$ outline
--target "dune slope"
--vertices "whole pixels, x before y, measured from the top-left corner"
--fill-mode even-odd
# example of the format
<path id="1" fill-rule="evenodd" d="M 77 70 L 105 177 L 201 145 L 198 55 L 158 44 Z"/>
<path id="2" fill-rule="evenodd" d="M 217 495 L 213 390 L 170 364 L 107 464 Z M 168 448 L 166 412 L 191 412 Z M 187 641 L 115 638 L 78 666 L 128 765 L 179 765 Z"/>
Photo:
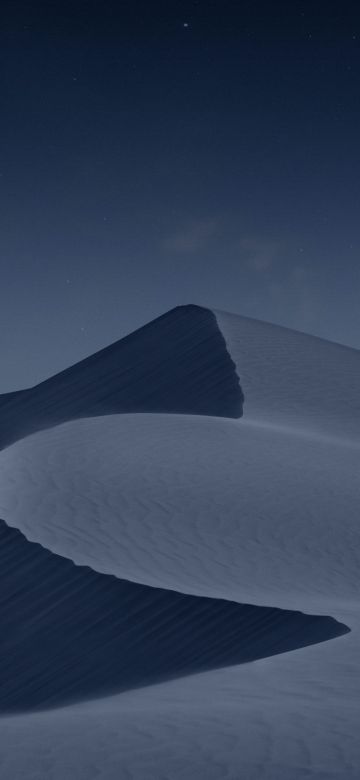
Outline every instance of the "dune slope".
<path id="1" fill-rule="evenodd" d="M 247 419 L 278 426 L 287 426 L 310 436 L 317 434 L 360 443 L 360 351 L 300 332 L 248 318 L 216 311 L 217 322 L 239 373 L 246 401 L 244 411 Z"/>
<path id="2" fill-rule="evenodd" d="M 211 415 L 237 418 L 242 415 L 243 396 L 236 371 L 213 312 L 199 306 L 183 306 L 172 310 L 124 338 L 29 390 L 0 396 L 0 448 L 5 446 L 30 433 L 73 419 L 92 416 L 128 412 L 179 413 Z"/>
<path id="3" fill-rule="evenodd" d="M 270 606 L 332 614 L 336 604 L 356 603 L 359 585 L 360 557 L 360 527 L 358 522 L 360 449 L 337 442 L 332 445 L 320 438 L 311 438 L 246 422 L 182 415 L 146 415 L 108 416 L 70 422 L 22 440 L 0 453 L 0 515 L 8 524 L 20 529 L 30 541 L 38 542 L 55 553 L 104 573 L 155 587 L 167 588 L 185 593 Z"/>
<path id="4" fill-rule="evenodd" d="M 223 666 L 243 663 L 324 641 L 346 633 L 348 628 L 332 618 L 203 598 L 142 586 L 99 574 L 86 567 L 79 567 L 62 557 L 53 555 L 39 545 L 27 542 L 21 533 L 0 521 L 0 590 L 3 595 L 0 604 L 1 637 L 0 642 L 0 712 L 42 709 L 133 688 Z"/>

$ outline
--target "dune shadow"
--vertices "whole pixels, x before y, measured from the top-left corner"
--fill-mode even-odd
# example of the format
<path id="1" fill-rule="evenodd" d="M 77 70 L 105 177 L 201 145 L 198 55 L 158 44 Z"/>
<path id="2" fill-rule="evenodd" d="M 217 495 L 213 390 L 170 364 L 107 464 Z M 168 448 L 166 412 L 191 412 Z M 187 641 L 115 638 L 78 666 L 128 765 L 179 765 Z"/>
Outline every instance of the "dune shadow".
<path id="1" fill-rule="evenodd" d="M 348 628 L 331 617 L 307 615 L 299 612 L 241 604 L 210 598 L 191 596 L 123 581 L 111 576 L 99 574 L 89 568 L 76 566 L 70 561 L 48 551 L 36 543 L 28 542 L 21 533 L 0 520 L 0 713 L 18 712 L 44 709 L 118 692 L 216 668 L 247 662 L 331 639 L 347 632 Z"/>
<path id="2" fill-rule="evenodd" d="M 234 363 L 229 353 L 213 312 L 203 307 L 187 305 L 175 308 L 125 337 L 54 376 L 27 390 L 0 395 L 0 449 L 30 434 L 78 418 L 121 413 L 176 413 L 237 418 L 242 417 L 244 397 Z"/>

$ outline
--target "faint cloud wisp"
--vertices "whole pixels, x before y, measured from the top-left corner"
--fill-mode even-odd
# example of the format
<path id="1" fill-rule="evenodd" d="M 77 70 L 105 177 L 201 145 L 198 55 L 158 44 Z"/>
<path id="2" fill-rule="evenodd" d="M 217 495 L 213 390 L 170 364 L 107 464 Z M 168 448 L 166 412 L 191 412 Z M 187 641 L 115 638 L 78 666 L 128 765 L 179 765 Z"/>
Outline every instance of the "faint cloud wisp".
<path id="1" fill-rule="evenodd" d="M 214 219 L 206 220 L 194 220 L 184 225 L 183 227 L 167 237 L 162 241 L 162 245 L 165 250 L 180 253 L 191 254 L 206 249 L 211 241 L 215 238 L 218 232 L 218 221 Z"/>
<path id="2" fill-rule="evenodd" d="M 241 256 L 248 266 L 250 268 L 258 273 L 261 273 L 269 270 L 274 264 L 279 249 L 279 245 L 276 241 L 253 238 L 244 238 L 239 241 L 239 248 Z"/>

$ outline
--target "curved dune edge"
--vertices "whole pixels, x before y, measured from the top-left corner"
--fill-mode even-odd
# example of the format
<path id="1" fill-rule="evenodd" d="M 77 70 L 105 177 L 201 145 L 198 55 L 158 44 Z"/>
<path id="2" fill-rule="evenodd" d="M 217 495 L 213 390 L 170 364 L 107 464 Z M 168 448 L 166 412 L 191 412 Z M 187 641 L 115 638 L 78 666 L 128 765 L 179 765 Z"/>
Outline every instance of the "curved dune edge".
<path id="1" fill-rule="evenodd" d="M 120 580 L 110 575 L 102 575 L 85 566 L 78 566 L 32 542 L 28 542 L 19 530 L 8 527 L 1 519 L 0 524 L 0 591 L 3 595 L 0 602 L 1 637 L 0 642 L 0 713 L 22 712 L 58 707 L 69 703 L 111 694 L 213 669 L 252 661 L 332 639 L 351 631 L 347 626 L 330 617 L 304 614 L 300 612 L 242 604 L 211 598 L 192 596 Z"/>
<path id="2" fill-rule="evenodd" d="M 357 508 L 360 500 L 359 454 L 354 451 L 261 428 L 213 418 L 150 414 L 105 416 L 68 423 L 15 444 L 0 454 L 0 516 L 24 533 L 28 541 L 37 542 L 54 553 L 102 573 L 151 586 L 199 596 L 210 597 L 324 614 L 334 614 L 334 606 L 357 599 L 360 561 L 360 533 Z"/>

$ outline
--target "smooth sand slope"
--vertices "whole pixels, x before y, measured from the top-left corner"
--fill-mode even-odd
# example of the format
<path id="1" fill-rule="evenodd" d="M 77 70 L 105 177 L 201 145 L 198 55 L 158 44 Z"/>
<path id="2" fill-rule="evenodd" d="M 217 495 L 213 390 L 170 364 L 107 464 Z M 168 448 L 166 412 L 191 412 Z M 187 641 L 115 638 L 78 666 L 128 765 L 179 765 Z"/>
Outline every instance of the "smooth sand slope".
<path id="1" fill-rule="evenodd" d="M 359 351 L 309 335 L 271 324 L 222 312 L 216 312 L 217 322 L 225 338 L 227 346 L 241 376 L 241 383 L 246 399 L 245 419 L 278 427 L 285 426 L 296 429 L 305 435 L 323 434 L 328 437 L 360 443 L 360 388 Z"/>
<path id="2" fill-rule="evenodd" d="M 336 603 L 357 602 L 360 565 L 360 526 L 358 521 L 360 449 L 281 430 L 216 418 L 148 414 L 107 416 L 71 422 L 22 440 L 0 453 L 0 513 L 7 523 L 21 530 L 29 540 L 38 542 L 53 552 L 100 572 L 144 584 L 194 594 L 304 610 L 310 604 L 327 612 Z"/>
<path id="3" fill-rule="evenodd" d="M 1 559 L 0 648 L 1 772 L 8 778 L 88 778 L 152 780 L 191 778 L 291 780 L 295 778 L 358 778 L 360 771 L 360 750 L 358 740 L 360 627 L 358 598 L 360 579 L 359 469 L 360 461 L 359 415 L 360 353 L 311 337 L 244 318 L 183 306 L 96 355 L 29 391 L 0 397 L 0 551 Z"/>

